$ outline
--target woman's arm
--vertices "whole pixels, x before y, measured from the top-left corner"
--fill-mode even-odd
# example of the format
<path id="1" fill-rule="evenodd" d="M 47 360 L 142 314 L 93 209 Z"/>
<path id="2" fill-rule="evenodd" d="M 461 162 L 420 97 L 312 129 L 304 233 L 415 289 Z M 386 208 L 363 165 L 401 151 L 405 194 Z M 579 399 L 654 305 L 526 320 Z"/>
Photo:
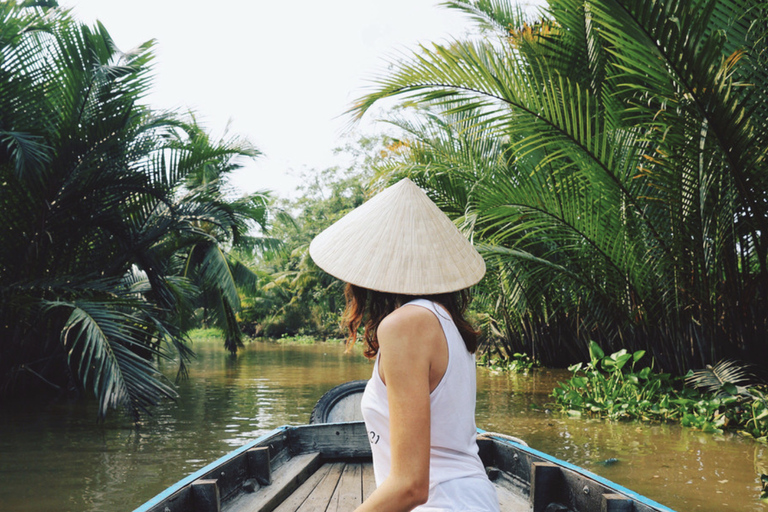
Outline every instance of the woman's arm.
<path id="1" fill-rule="evenodd" d="M 430 311 L 420 307 L 401 307 L 382 321 L 377 331 L 380 348 L 379 372 L 387 388 L 390 420 L 391 471 L 386 479 L 357 510 L 357 512 L 375 511 L 379 512 L 408 511 L 427 501 L 429 489 L 430 427 L 430 372 L 437 356 L 448 355 L 439 321 Z"/>

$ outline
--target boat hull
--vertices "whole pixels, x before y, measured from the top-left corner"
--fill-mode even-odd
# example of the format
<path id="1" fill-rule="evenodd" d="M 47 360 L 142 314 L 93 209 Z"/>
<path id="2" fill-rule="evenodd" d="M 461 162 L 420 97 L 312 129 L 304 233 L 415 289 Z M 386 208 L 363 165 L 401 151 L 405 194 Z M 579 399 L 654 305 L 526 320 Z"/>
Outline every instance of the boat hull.
<path id="1" fill-rule="evenodd" d="M 232 452 L 185 478 L 139 507 L 134 512 L 281 512 L 306 510 L 351 511 L 374 489 L 370 447 L 364 425 L 361 421 L 288 427 L 281 427 Z M 625 512 L 675 512 L 668 508 L 583 469 L 518 443 L 492 435 L 478 440 L 480 455 L 497 490 L 502 512 Z"/>

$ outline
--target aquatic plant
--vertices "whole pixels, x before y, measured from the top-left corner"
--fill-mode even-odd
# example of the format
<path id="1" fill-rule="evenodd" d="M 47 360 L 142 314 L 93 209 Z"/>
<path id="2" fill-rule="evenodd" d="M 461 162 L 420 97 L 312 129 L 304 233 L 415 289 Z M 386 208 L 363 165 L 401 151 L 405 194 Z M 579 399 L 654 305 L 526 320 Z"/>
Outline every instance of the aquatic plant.
<path id="1" fill-rule="evenodd" d="M 569 367 L 573 375 L 567 381 L 559 383 L 552 393 L 558 407 L 571 416 L 587 415 L 610 419 L 634 419 L 646 421 L 676 421 L 687 427 L 714 433 L 722 433 L 726 430 L 735 431 L 764 443 L 768 441 L 768 393 L 763 385 L 736 386 L 744 382 L 745 372 L 725 371 L 734 369 L 735 365 L 715 365 L 720 371 L 706 370 L 718 375 L 719 385 L 714 388 L 711 378 L 703 377 L 705 370 L 689 373 L 686 380 L 691 383 L 699 381 L 706 391 L 685 386 L 686 379 L 653 371 L 653 362 L 636 370 L 645 355 L 644 351 L 629 352 L 622 350 L 606 356 L 596 342 L 590 342 L 590 361 L 586 364 L 578 363 Z M 725 376 L 742 377 L 735 382 L 726 380 Z"/>
<path id="2" fill-rule="evenodd" d="M 716 414 L 718 422 L 725 426 L 732 424 L 742 433 L 755 438 L 760 441 L 766 442 L 768 433 L 768 388 L 765 381 L 753 373 L 751 365 L 732 360 L 723 360 L 712 366 L 689 372 L 686 378 L 686 384 L 693 388 L 703 390 L 710 395 L 714 395 L 713 402 L 719 399 L 722 403 L 722 412 L 718 409 Z M 698 418 L 684 417 L 684 423 L 696 423 Z"/>
<path id="3" fill-rule="evenodd" d="M 572 415 L 579 416 L 585 412 L 589 414 L 612 419 L 656 419 L 665 420 L 674 418 L 676 411 L 672 401 L 677 397 L 674 393 L 674 380 L 668 373 L 657 373 L 653 371 L 653 365 L 646 366 L 636 371 L 635 367 L 645 354 L 644 350 L 631 353 L 624 349 L 607 356 L 595 342 L 591 342 L 589 346 L 590 360 L 587 364 L 577 363 L 568 368 L 574 374 L 568 381 L 559 383 L 552 393 L 558 405 Z"/>

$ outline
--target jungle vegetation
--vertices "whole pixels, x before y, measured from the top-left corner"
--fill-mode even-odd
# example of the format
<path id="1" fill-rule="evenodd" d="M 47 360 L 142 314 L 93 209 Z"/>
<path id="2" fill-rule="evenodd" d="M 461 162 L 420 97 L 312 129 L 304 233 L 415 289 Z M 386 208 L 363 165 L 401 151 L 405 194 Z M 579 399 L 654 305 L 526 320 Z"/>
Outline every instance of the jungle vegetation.
<path id="1" fill-rule="evenodd" d="M 290 336 L 312 336 L 321 340 L 346 337 L 339 324 L 345 302 L 342 282 L 321 270 L 312 260 L 308 251 L 310 242 L 316 235 L 362 203 L 375 188 L 372 184 L 376 162 L 390 151 L 386 137 L 367 138 L 362 137 L 336 150 L 349 160 L 348 165 L 308 171 L 302 176 L 303 185 L 299 188 L 300 196 L 294 199 L 273 199 L 269 205 L 270 213 L 269 237 L 279 242 L 251 255 L 250 265 L 259 277 L 259 287 L 244 295 L 241 318 L 244 331 L 250 335 L 271 338 Z M 355 241 L 350 239 L 348 250 L 355 251 Z"/>
<path id="2" fill-rule="evenodd" d="M 545 365 L 560 366 L 588 359 L 591 340 L 610 352 L 646 353 L 659 369 L 680 375 L 728 357 L 768 364 L 768 38 L 768 4 L 754 0 L 550 0 L 539 16 L 531 18 L 509 0 L 450 0 L 443 5 L 469 15 L 480 35 L 442 44 L 430 44 L 394 60 L 350 111 L 360 117 L 384 99 L 396 99 L 401 108 L 386 118 L 402 129 L 401 148 L 381 170 L 384 180 L 410 176 L 466 231 L 480 248 L 491 271 L 479 288 L 494 327 L 514 353 L 532 354 Z"/>
<path id="3" fill-rule="evenodd" d="M 178 357 L 182 374 L 189 354 L 184 332 L 197 324 L 198 310 L 225 333 L 227 349 L 234 352 L 242 341 L 236 317 L 240 304 L 237 287 L 255 283 L 255 274 L 231 256 L 231 248 L 253 246 L 252 228 L 266 220 L 267 196 L 259 194 L 233 199 L 226 186 L 228 174 L 239 166 L 239 159 L 257 157 L 258 151 L 246 142 L 235 138 L 212 140 L 192 117 L 154 111 L 141 103 L 150 86 L 151 42 L 121 53 L 101 24 L 91 27 L 79 23 L 52 1 L 10 1 L 0 3 L 0 395 L 4 400 L 34 396 L 91 393 L 98 397 L 100 418 L 111 408 L 124 408 L 136 417 L 158 400 L 176 395 L 172 385 L 155 371 L 154 359 Z"/>
<path id="4" fill-rule="evenodd" d="M 466 14 L 476 30 L 464 39 L 424 46 L 393 61 L 350 112 L 360 117 L 387 99 L 398 103 L 384 115 L 397 136 L 366 140 L 344 150 L 352 155 L 351 165 L 308 174 L 299 199 L 283 200 L 261 193 L 238 197 L 226 184 L 231 172 L 260 152 L 236 137 L 215 140 L 190 116 L 154 111 L 142 103 L 150 84 L 152 43 L 121 53 L 103 26 L 84 27 L 50 0 L 0 2 L 0 398 L 88 392 L 98 397 L 101 417 L 111 408 L 125 408 L 135 416 L 175 391 L 152 364 L 158 358 L 178 358 L 182 375 L 190 351 L 185 342 L 188 330 L 202 325 L 221 328 L 226 349 L 235 354 L 247 335 L 339 337 L 338 316 L 343 305 L 342 285 L 316 267 L 307 254 L 308 243 L 320 231 L 386 185 L 406 175 L 420 185 L 481 250 L 490 272 L 476 288 L 471 317 L 482 326 L 486 359 L 499 367 L 566 366 L 579 361 L 593 361 L 573 374 L 578 379 L 618 359 L 640 363 L 624 367 L 639 380 L 644 362 L 676 376 L 730 358 L 768 364 L 768 162 L 768 3 L 754 0 L 553 0 L 536 16 L 527 15 L 510 0 L 449 0 L 443 5 Z M 612 356 L 596 356 L 595 345 Z M 586 404 L 567 390 L 567 399 Z"/>

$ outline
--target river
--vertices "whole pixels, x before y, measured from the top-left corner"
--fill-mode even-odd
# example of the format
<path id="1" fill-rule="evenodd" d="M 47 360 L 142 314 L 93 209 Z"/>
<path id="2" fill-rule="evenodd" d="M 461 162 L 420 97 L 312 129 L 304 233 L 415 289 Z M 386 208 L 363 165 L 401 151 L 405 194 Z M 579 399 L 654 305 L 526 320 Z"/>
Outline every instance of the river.
<path id="1" fill-rule="evenodd" d="M 130 511 L 175 481 L 252 439 L 280 425 L 306 423 L 316 400 L 328 389 L 341 382 L 369 377 L 372 366 L 358 353 L 346 354 L 338 344 L 288 345 L 258 342 L 248 343 L 237 358 L 231 358 L 218 343 L 198 342 L 193 347 L 199 355 L 190 368 L 190 378 L 179 385 L 180 400 L 160 405 L 139 426 L 113 412 L 104 424 L 97 424 L 94 402 L 54 403 L 46 406 L 18 405 L 0 411 L 0 511 L 7 512 L 93 512 Z M 496 373 L 482 368 L 478 370 L 478 398 L 477 421 L 479 427 L 520 437 L 533 447 L 590 470 L 679 511 L 743 511 L 768 512 L 768 504 L 759 501 L 760 486 L 757 471 L 768 472 L 768 447 L 734 435 L 711 435 L 675 426 L 568 418 L 546 410 L 552 388 L 567 372 L 546 369 L 527 375 Z M 605 466 L 608 459 L 619 460 Z"/>

